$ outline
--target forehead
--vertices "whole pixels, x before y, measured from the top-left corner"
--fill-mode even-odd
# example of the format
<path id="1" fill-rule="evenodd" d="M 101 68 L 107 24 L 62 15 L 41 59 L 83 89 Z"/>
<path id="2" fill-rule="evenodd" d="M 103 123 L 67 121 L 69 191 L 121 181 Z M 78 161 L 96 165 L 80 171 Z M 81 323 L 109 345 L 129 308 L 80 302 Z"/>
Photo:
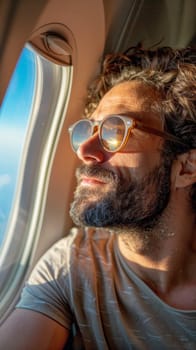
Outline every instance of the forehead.
<path id="1" fill-rule="evenodd" d="M 92 119 L 102 119 L 106 116 L 112 114 L 117 114 L 129 112 L 130 115 L 133 114 L 133 117 L 144 122 L 147 121 L 151 121 L 158 126 L 161 122 L 160 117 L 151 110 L 151 106 L 153 101 L 158 101 L 160 98 L 160 94 L 152 87 L 139 81 L 130 81 L 121 83 L 115 86 L 104 95 L 97 108 L 93 114 Z"/>

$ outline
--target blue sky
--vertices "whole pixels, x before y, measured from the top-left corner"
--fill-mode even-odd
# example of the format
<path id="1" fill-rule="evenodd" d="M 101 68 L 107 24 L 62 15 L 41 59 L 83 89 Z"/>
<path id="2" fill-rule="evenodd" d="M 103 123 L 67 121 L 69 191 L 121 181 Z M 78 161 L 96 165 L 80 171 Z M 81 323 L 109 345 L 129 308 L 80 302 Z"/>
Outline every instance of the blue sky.
<path id="1" fill-rule="evenodd" d="M 33 99 L 35 84 L 35 63 L 34 54 L 29 49 L 25 48 L 22 53 L 11 80 L 0 111 L 0 245 L 5 231 L 12 203 L 12 199 L 14 194 L 19 166 L 21 153 L 24 142 L 25 135 L 30 114 Z"/>

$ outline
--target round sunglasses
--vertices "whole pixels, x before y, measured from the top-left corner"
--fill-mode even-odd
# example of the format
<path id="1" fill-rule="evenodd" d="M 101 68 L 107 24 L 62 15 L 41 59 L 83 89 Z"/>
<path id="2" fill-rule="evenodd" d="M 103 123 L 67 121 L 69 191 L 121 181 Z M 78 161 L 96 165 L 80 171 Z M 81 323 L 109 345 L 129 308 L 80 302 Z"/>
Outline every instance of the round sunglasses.
<path id="1" fill-rule="evenodd" d="M 185 145 L 180 139 L 166 132 L 161 131 L 144 125 L 139 121 L 127 116 L 127 115 L 110 115 L 100 121 L 96 121 L 85 119 L 80 120 L 75 123 L 69 127 L 70 138 L 72 149 L 76 152 L 82 143 L 86 141 L 97 132 L 98 132 L 99 139 L 102 146 L 107 152 L 117 152 L 121 150 L 126 144 L 128 139 L 131 135 L 131 131 L 135 128 L 151 134 L 157 135 L 157 136 L 168 139 L 175 142 Z"/>

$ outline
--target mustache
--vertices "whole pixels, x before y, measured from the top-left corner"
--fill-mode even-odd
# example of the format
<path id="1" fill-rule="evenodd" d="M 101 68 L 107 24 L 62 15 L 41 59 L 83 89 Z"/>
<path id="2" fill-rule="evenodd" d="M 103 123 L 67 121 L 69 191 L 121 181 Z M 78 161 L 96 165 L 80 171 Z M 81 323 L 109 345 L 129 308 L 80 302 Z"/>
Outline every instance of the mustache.
<path id="1" fill-rule="evenodd" d="M 90 177 L 94 177 L 98 179 L 97 180 L 103 181 L 107 183 L 113 183 L 118 184 L 120 180 L 119 179 L 118 175 L 111 170 L 103 168 L 99 166 L 95 165 L 82 165 L 76 169 L 76 177 L 78 182 L 79 182 L 82 176 Z"/>

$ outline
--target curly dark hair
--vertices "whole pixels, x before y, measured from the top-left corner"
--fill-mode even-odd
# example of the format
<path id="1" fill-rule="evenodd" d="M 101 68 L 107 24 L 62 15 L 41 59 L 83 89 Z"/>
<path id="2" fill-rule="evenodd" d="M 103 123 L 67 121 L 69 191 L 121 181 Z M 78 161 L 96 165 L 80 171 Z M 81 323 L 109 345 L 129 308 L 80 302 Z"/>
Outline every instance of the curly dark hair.
<path id="1" fill-rule="evenodd" d="M 173 49 L 169 47 L 164 47 L 153 50 L 144 49 L 139 45 L 129 49 L 122 54 L 110 54 L 105 57 L 102 66 L 102 72 L 90 87 L 88 93 L 85 111 L 86 116 L 91 115 L 106 92 L 119 83 L 135 80 L 142 82 L 153 87 L 162 97 L 159 101 L 155 101 L 151 104 L 151 108 L 158 113 L 164 122 L 164 129 L 182 140 L 185 146 L 169 141 L 165 141 L 163 153 L 167 156 L 174 159 L 177 155 L 185 152 L 191 149 L 196 149 L 196 48 Z M 194 184 L 191 193 L 193 207 L 196 208 L 196 184 Z"/>

